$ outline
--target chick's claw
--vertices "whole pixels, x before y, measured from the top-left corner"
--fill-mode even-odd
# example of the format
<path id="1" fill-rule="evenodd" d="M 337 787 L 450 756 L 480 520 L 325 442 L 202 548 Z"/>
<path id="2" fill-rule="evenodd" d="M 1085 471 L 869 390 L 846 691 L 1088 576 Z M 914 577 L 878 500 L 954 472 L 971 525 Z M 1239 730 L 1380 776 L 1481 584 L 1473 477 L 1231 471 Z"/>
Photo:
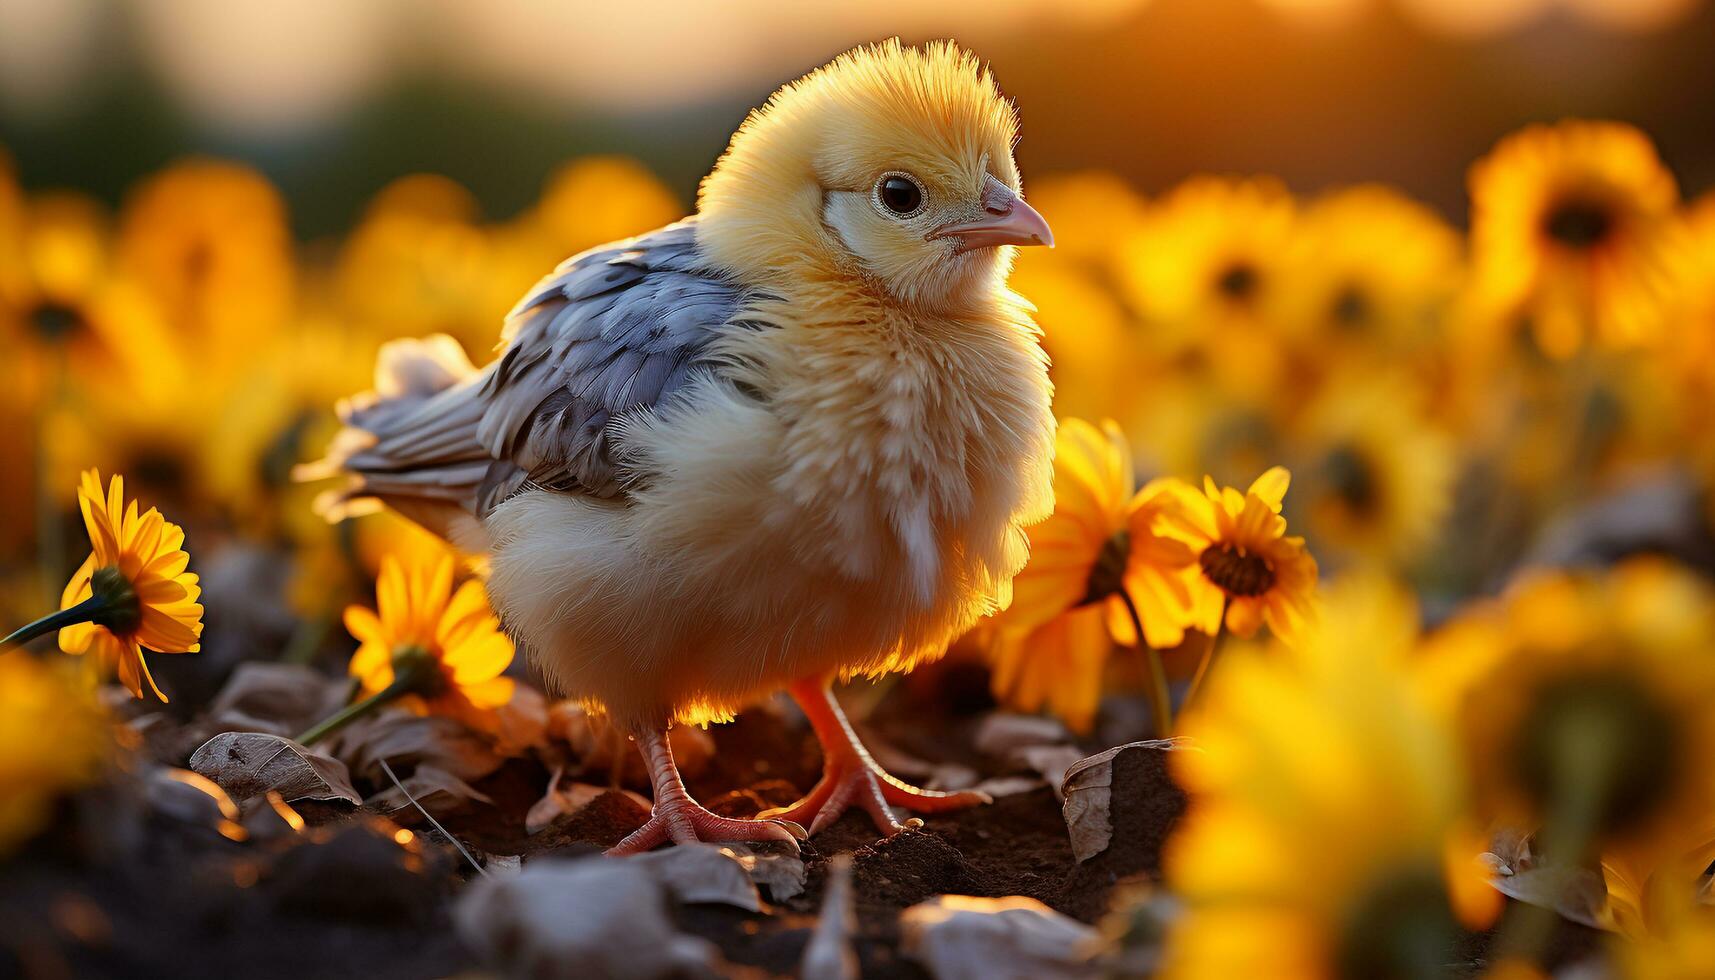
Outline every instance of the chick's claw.
<path id="1" fill-rule="evenodd" d="M 977 791 L 944 792 L 921 789 L 893 777 L 877 764 L 863 745 L 825 681 L 802 681 L 791 686 L 791 693 L 805 713 L 822 746 L 825 774 L 807 796 L 791 806 L 764 811 L 759 819 L 784 819 L 808 826 L 812 835 L 826 829 L 853 803 L 862 807 L 886 836 L 923 826 L 920 819 L 910 818 L 901 824 L 892 807 L 896 806 L 923 813 L 941 813 L 993 802 L 987 794 Z"/>
<path id="2" fill-rule="evenodd" d="M 638 733 L 635 737 L 650 773 L 654 789 L 653 813 L 645 824 L 607 851 L 611 857 L 645 852 L 665 843 L 782 841 L 790 845 L 795 854 L 798 850 L 798 841 L 808 836 L 801 827 L 785 821 L 761 819 L 751 820 L 724 817 L 707 810 L 691 798 L 680 776 L 664 731 L 649 730 Z"/>
<path id="3" fill-rule="evenodd" d="M 808 836 L 801 827 L 784 821 L 765 819 L 752 820 L 728 818 L 713 813 L 687 798 L 656 804 L 650 820 L 606 852 L 612 857 L 646 852 L 664 843 L 725 842 L 756 842 L 779 841 L 789 845 L 794 854 L 799 850 L 798 841 Z"/>

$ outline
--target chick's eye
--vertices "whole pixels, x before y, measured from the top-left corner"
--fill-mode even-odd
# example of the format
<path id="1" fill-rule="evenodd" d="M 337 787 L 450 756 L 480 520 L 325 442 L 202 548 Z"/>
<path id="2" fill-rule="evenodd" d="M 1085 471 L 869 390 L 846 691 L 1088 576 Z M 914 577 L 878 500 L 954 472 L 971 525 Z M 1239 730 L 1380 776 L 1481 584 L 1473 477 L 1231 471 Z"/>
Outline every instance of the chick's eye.
<path id="1" fill-rule="evenodd" d="M 892 215 L 900 217 L 909 217 L 919 212 L 923 208 L 924 194 L 922 188 L 914 179 L 902 174 L 889 174 L 881 178 L 876 187 L 876 198 L 881 207 Z"/>

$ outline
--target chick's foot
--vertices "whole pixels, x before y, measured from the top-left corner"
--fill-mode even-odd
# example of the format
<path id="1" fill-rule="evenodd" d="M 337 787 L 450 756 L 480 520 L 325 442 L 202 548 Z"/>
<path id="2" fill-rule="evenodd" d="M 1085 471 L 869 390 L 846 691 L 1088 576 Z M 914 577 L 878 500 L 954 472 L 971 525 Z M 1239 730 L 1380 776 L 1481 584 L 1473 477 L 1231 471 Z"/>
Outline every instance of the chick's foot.
<path id="1" fill-rule="evenodd" d="M 888 836 L 923 825 L 916 817 L 901 824 L 892 807 L 896 806 L 923 813 L 940 813 L 992 802 L 987 794 L 976 791 L 944 792 L 921 789 L 893 777 L 877 764 L 863 745 L 824 679 L 797 682 L 789 689 L 812 725 L 823 751 L 824 775 L 807 796 L 790 806 L 763 811 L 758 819 L 785 819 L 807 826 L 812 835 L 831 825 L 851 804 L 861 805 L 882 832 Z"/>
<path id="2" fill-rule="evenodd" d="M 745 820 L 723 817 L 708 810 L 691 798 L 680 777 L 664 732 L 650 731 L 638 735 L 636 739 L 650 772 L 654 788 L 654 799 L 651 817 L 645 824 L 607 851 L 607 855 L 620 856 L 645 852 L 664 843 L 783 841 L 798 851 L 797 841 L 806 836 L 802 828 L 789 822 L 772 819 Z"/>

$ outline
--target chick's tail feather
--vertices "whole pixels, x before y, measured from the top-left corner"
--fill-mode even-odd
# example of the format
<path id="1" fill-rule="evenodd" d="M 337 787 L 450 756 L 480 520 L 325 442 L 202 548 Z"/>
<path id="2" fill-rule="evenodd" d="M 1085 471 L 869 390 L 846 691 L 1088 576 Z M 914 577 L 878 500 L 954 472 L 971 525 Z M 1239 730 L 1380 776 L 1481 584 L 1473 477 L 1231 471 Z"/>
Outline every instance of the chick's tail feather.
<path id="1" fill-rule="evenodd" d="M 493 461 L 478 441 L 477 432 L 483 409 L 478 393 L 482 376 L 453 337 L 439 333 L 425 338 L 392 340 L 379 350 L 373 390 L 342 401 L 337 409 L 344 428 L 335 436 L 322 459 L 296 466 L 292 477 L 303 483 L 347 476 L 347 484 L 318 496 L 314 509 L 331 522 L 372 512 L 385 505 L 450 540 L 474 508 L 475 495 Z"/>

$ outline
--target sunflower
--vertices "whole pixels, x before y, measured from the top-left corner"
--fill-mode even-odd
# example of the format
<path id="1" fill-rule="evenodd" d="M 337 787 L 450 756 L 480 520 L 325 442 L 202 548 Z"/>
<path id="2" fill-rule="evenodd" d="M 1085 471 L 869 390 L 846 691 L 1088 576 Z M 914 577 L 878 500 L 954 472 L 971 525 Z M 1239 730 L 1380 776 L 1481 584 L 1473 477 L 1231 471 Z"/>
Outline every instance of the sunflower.
<path id="1" fill-rule="evenodd" d="M 1415 604 L 1406 593 L 1378 579 L 1345 580 L 1331 591 L 1329 610 L 1292 650 L 1234 651 L 1214 667 L 1204 698 L 1184 714 L 1180 730 L 1193 747 L 1169 755 L 1173 775 L 1189 794 L 1189 806 L 1162 855 L 1166 883 L 1184 909 L 1165 939 L 1160 976 L 1167 978 L 1275 977 L 1298 978 L 1436 975 L 1451 960 L 1461 927 L 1482 927 L 1496 912 L 1498 899 L 1487 884 L 1462 819 L 1467 797 L 1457 743 L 1445 722 L 1421 697 L 1405 667 L 1417 635 Z"/>
<path id="2" fill-rule="evenodd" d="M 52 815 L 54 802 L 65 793 L 92 782 L 101 770 L 111 743 L 107 721 L 87 689 L 70 681 L 55 667 L 22 653 L 0 656 L 0 857 L 5 855 L 46 826 Z"/>
<path id="3" fill-rule="evenodd" d="M 1350 557 L 1384 562 L 1416 558 L 1433 541 L 1450 509 L 1458 463 L 1452 439 L 1430 418 L 1410 379 L 1372 369 L 1350 375 L 1344 372 L 1331 377 L 1297 426 L 1298 458 L 1309 462 L 1297 498 L 1309 537 L 1321 548 L 1325 545 Z"/>
<path id="4" fill-rule="evenodd" d="M 1282 323 L 1322 361 L 1332 352 L 1385 357 L 1423 350 L 1438 339 L 1438 329 L 1458 288 L 1462 271 L 1462 242 L 1452 228 L 1432 210 L 1383 185 L 1364 185 L 1333 192 L 1312 202 L 1304 210 L 1291 250 L 1290 273 L 1284 277 L 1279 304 Z"/>
<path id="5" fill-rule="evenodd" d="M 136 697 L 141 698 L 144 683 L 164 703 L 167 699 L 152 679 L 143 655 L 143 648 L 160 653 L 198 652 L 203 625 L 198 576 L 187 571 L 188 561 L 182 528 L 165 520 L 155 507 L 139 514 L 137 501 L 125 501 L 123 477 L 114 476 L 104 495 L 98 471 L 85 471 L 78 492 L 80 508 L 94 549 L 64 589 L 61 611 L 84 610 L 84 619 L 59 630 L 59 645 L 66 654 L 90 655 L 94 663 L 116 671 L 119 681 Z"/>
<path id="6" fill-rule="evenodd" d="M 683 205 L 652 172 L 633 159 L 615 156 L 592 156 L 574 160 L 560 167 L 549 179 L 535 205 L 521 220 L 539 232 L 548 251 L 544 255 L 548 268 L 567 256 L 604 243 L 632 237 L 678 219 L 684 212 Z"/>
<path id="7" fill-rule="evenodd" d="M 1234 390 L 1267 390 L 1281 380 L 1283 353 L 1268 318 L 1283 285 L 1297 218 L 1293 196 L 1276 179 L 1199 177 L 1184 182 L 1162 199 L 1122 249 L 1121 284 L 1148 324 L 1143 340 L 1158 345 L 1164 354 L 1199 356 L 1224 386 Z"/>
<path id="8" fill-rule="evenodd" d="M 1565 865 L 1601 861 L 1618 893 L 1642 894 L 1650 877 L 1663 869 L 1688 891 L 1708 860 L 1707 847 L 1715 837 L 1715 780 L 1704 765 L 1715 745 L 1715 598 L 1706 584 L 1658 559 L 1634 559 L 1602 575 L 1544 571 L 1515 584 L 1502 599 L 1467 611 L 1431 649 L 1425 668 L 1426 683 L 1458 719 L 1485 816 L 1503 825 L 1539 831 L 1547 857 Z"/>
<path id="9" fill-rule="evenodd" d="M 1246 491 L 1218 486 L 1208 477 L 1202 493 L 1180 482 L 1172 490 L 1185 503 L 1170 532 L 1188 543 L 1197 560 L 1186 576 L 1192 593 L 1191 626 L 1213 637 L 1223 627 L 1237 636 L 1251 638 L 1264 623 L 1283 641 L 1292 644 L 1314 614 L 1314 593 L 1318 576 L 1317 563 L 1305 548 L 1303 538 L 1286 536 L 1287 522 L 1279 513 L 1291 478 L 1286 468 L 1275 466 L 1256 479 Z"/>
<path id="10" fill-rule="evenodd" d="M 345 611 L 346 628 L 361 644 L 349 662 L 349 674 L 358 679 L 367 702 L 395 700 L 414 713 L 450 716 L 484 731 L 495 728 L 494 711 L 511 701 L 515 681 L 502 675 L 515 654 L 513 644 L 500 630 L 480 582 L 472 579 L 454 589 L 455 560 L 448 554 L 408 568 L 393 556 L 383 559 L 376 587 L 377 610 L 355 605 Z"/>
<path id="11" fill-rule="evenodd" d="M 1685 237 L 1677 212 L 1679 194 L 1673 175 L 1661 162 L 1647 136 L 1627 125 L 1605 122 L 1571 121 L 1531 127 L 1507 138 L 1471 169 L 1469 181 L 1475 290 L 1502 321 L 1529 325 L 1539 349 L 1553 358 L 1567 358 L 1589 342 L 1617 348 L 1646 345 L 1662 339 L 1667 304 L 1683 272 Z"/>
<path id="12" fill-rule="evenodd" d="M 1054 484 L 1056 509 L 1048 519 L 1027 529 L 1031 552 L 1030 561 L 1014 580 L 1012 604 L 993 621 L 993 687 L 998 698 L 1022 710 L 1036 711 L 1045 704 L 1078 731 L 1089 729 L 1099 697 L 1103 667 L 1114 642 L 1135 646 L 1139 641 L 1132 617 L 1134 609 L 1144 631 L 1143 640 L 1153 649 L 1171 648 L 1183 641 L 1191 597 L 1183 573 L 1194 557 L 1186 545 L 1163 535 L 1162 527 L 1179 508 L 1177 498 L 1158 482 L 1137 490 L 1129 448 L 1117 425 L 1107 420 L 1101 428 L 1079 419 L 1065 419 L 1057 429 Z"/>

